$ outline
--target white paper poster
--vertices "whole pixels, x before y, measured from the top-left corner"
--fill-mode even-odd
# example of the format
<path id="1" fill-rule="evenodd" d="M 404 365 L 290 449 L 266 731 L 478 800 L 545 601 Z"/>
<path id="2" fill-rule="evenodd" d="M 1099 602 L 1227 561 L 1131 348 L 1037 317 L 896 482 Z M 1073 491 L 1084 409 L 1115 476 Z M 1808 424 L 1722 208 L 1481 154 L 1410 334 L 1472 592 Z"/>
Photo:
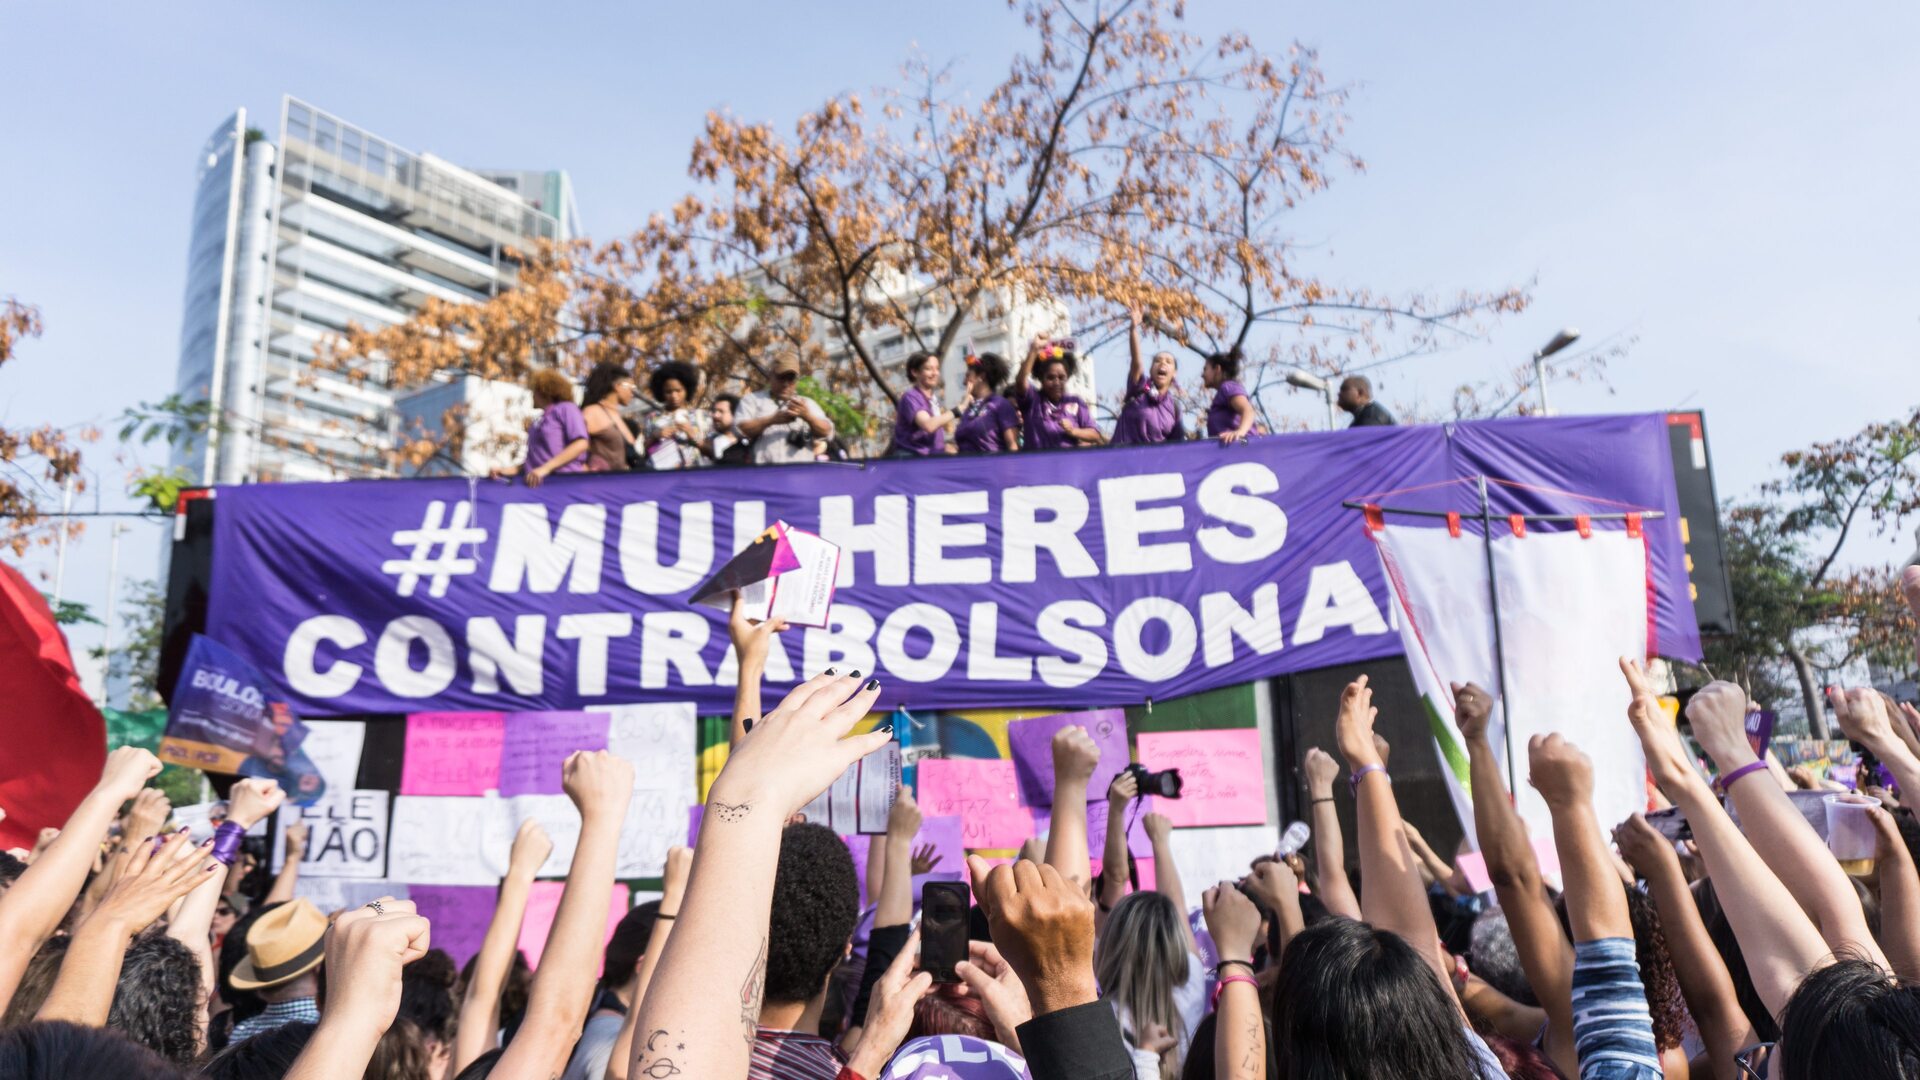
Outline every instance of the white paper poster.
<path id="1" fill-rule="evenodd" d="M 1223 881 L 1238 881 L 1250 872 L 1252 859 L 1273 853 L 1279 842 L 1278 830 L 1268 825 L 1250 826 L 1177 828 L 1171 831 L 1168 842 L 1178 866 L 1182 885 L 1189 907 L 1197 906 L 1203 891 Z"/>
<path id="2" fill-rule="evenodd" d="M 511 835 L 500 822 L 509 814 L 505 803 L 496 797 L 399 796 L 394 799 L 387 872 L 392 879 L 419 884 L 492 886 L 503 876 L 508 850 L 489 853 L 488 845 L 500 843 L 503 831 L 510 850 Z"/>
<path id="3" fill-rule="evenodd" d="M 300 868 L 301 879 L 327 877 L 369 879 L 385 878 L 389 813 L 389 793 L 384 790 L 348 790 L 328 793 L 311 807 L 283 806 L 278 815 L 280 826 L 275 836 L 271 868 L 277 873 L 285 858 L 285 828 L 295 821 L 305 822 L 310 832 Z"/>
<path id="4" fill-rule="evenodd" d="M 385 897 L 409 899 L 409 888 L 406 882 L 379 879 L 361 880 L 346 878 L 309 878 L 303 874 L 296 882 L 294 893 L 297 898 L 307 899 L 325 915 L 364 906 L 371 901 Z"/>
<path id="5" fill-rule="evenodd" d="M 692 702 L 639 705 L 623 705 L 610 708 L 609 750 L 635 765 L 635 789 L 621 833 L 617 874 L 621 877 L 655 877 L 663 873 L 667 848 L 685 842 L 689 807 L 695 802 L 696 714 Z"/>
<path id="6" fill-rule="evenodd" d="M 1517 538 L 1497 523 L 1492 552 L 1499 597 L 1505 685 L 1496 658 L 1483 538 L 1469 534 L 1453 537 L 1443 528 L 1389 526 L 1373 534 L 1400 614 L 1400 631 L 1410 668 L 1426 707 L 1450 793 L 1469 839 L 1474 837 L 1467 759 L 1454 717 L 1450 683 L 1472 681 L 1505 698 L 1514 728 L 1505 731 L 1501 705 L 1496 702 L 1488 737 L 1505 773 L 1507 747 L 1514 751 L 1512 792 L 1519 812 L 1535 837 L 1551 837 L 1551 813 L 1527 781 L 1526 745 L 1532 735 L 1558 732 L 1577 745 L 1594 762 L 1594 810 L 1604 830 L 1646 806 L 1645 761 L 1638 739 L 1624 719 L 1629 696 L 1617 658 L 1646 656 L 1649 619 L 1645 544 L 1617 522 L 1595 523 L 1588 537 L 1577 532 L 1531 533 Z"/>
<path id="7" fill-rule="evenodd" d="M 356 789 L 365 736 L 365 721 L 305 721 L 309 733 L 300 746 L 326 783 L 328 791 L 350 791 Z"/>
<path id="8" fill-rule="evenodd" d="M 889 743 L 867 755 L 848 768 L 830 787 L 801 811 L 806 821 L 827 825 L 840 835 L 885 833 L 889 813 L 900 782 L 900 750 L 897 743 Z"/>

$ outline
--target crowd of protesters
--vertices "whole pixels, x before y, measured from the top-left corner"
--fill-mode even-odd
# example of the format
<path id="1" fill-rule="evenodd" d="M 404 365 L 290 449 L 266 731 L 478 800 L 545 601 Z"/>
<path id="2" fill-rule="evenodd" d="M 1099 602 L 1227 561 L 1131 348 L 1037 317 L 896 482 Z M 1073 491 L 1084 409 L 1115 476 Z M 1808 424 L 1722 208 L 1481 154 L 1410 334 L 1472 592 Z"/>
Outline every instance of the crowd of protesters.
<path id="1" fill-rule="evenodd" d="M 1302 768 L 1313 817 L 1310 851 L 1256 859 L 1242 877 L 1188 892 L 1164 816 L 1144 815 L 1157 877 L 1144 891 L 1126 839 L 1141 790 L 1132 772 L 1107 787 L 1104 850 L 1088 850 L 1089 786 L 1102 752 L 1084 728 L 1069 725 L 1051 743 L 1055 796 L 1045 837 L 1002 865 L 969 855 L 974 929 L 949 982 L 922 968 L 914 877 L 931 868 L 911 790 L 903 787 L 868 856 L 866 910 L 849 849 L 798 811 L 892 732 L 851 733 L 879 696 L 878 680 L 828 668 L 763 711 L 760 685 L 776 624 L 736 616 L 729 626 L 740 663 L 730 753 L 711 787 L 696 847 L 668 853 L 662 895 L 609 925 L 610 895 L 636 766 L 603 750 L 571 754 L 560 781 L 580 815 L 578 842 L 538 968 L 530 974 L 516 947 L 533 882 L 552 845 L 531 822 L 512 841 L 484 941 L 464 972 L 433 945 L 433 926 L 404 898 L 328 913 L 293 895 L 300 837 L 278 876 L 248 865 L 242 837 L 285 798 L 272 780 L 239 780 L 213 837 L 196 845 L 147 783 L 161 766 L 148 750 L 120 748 L 63 828 L 0 863 L 0 1077 L 453 1080 L 477 1078 L 840 1080 L 1481 1080 L 1711 1078 L 1920 1080 L 1920 887 L 1913 816 L 1897 804 L 1920 790 L 1920 713 L 1869 689 L 1830 691 L 1840 727 L 1891 774 L 1895 785 L 1859 802 L 1877 841 L 1872 865 L 1844 867 L 1788 795 L 1799 783 L 1747 740 L 1745 694 L 1725 681 L 1697 690 L 1683 714 L 1706 759 L 1691 754 L 1634 660 L 1621 659 L 1627 710 L 1660 802 L 1683 811 L 1692 839 L 1675 842 L 1637 813 L 1622 823 L 1596 820 L 1593 766 L 1573 737 L 1536 736 L 1525 749 L 1527 778 L 1549 809 L 1562 882 L 1545 877 L 1487 734 L 1496 699 L 1474 684 L 1451 688 L 1471 775 L 1472 825 L 1492 886 L 1464 925 L 1455 899 L 1472 891 L 1402 818 L 1365 675 L 1340 694 L 1332 749 L 1311 748 Z M 1349 800 L 1357 828 L 1351 869 L 1336 804 Z M 1920 618 L 1920 566 L 1904 575 L 1905 600 Z"/>
<path id="2" fill-rule="evenodd" d="M 908 385 L 898 400 L 885 455 L 895 459 L 1214 439 L 1227 446 L 1264 432 L 1248 390 L 1239 380 L 1243 358 L 1238 348 L 1203 356 L 1202 383 L 1213 395 L 1190 412 L 1173 353 L 1162 351 L 1143 361 L 1140 315 L 1134 312 L 1130 336 L 1131 362 L 1124 393 L 1110 433 L 1102 430 L 1091 403 L 1069 391 L 1084 361 L 1071 340 L 1035 339 L 1016 371 L 1006 358 L 991 352 L 965 356 L 964 400 L 944 404 L 945 372 L 939 353 L 915 352 L 904 363 Z M 589 372 L 580 404 L 575 402 L 571 379 L 555 367 L 536 371 L 528 382 L 540 415 L 530 430 L 525 464 L 516 472 L 534 487 L 554 472 L 672 471 L 718 465 L 842 461 L 858 455 L 861 433 L 840 432 L 821 404 L 801 388 L 803 371 L 798 360 L 785 356 L 770 363 L 764 385 L 745 394 L 708 394 L 699 369 L 681 361 L 663 362 L 647 374 L 647 399 L 640 398 L 635 374 L 613 362 L 601 362 Z M 1360 374 L 1343 380 L 1338 400 L 1356 427 L 1393 425 L 1393 416 L 1372 397 L 1371 382 Z"/>

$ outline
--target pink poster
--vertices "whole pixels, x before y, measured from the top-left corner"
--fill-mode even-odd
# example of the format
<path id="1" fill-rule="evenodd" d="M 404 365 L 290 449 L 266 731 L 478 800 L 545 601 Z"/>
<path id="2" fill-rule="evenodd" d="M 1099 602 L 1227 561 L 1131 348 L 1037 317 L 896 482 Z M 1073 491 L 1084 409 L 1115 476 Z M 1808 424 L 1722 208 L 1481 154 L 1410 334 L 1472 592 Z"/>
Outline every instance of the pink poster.
<path id="1" fill-rule="evenodd" d="M 417 713 L 407 717 L 400 789 L 401 795 L 456 796 L 478 796 L 498 786 L 501 757 L 505 734 L 503 713 Z"/>
<path id="2" fill-rule="evenodd" d="M 1235 729 L 1140 733 L 1136 738 L 1140 761 L 1149 770 L 1179 769 L 1185 785 L 1180 799 L 1158 799 L 1156 809 L 1178 826 L 1265 824 L 1266 804 L 1259 729 Z"/>
<path id="3" fill-rule="evenodd" d="M 1035 832 L 1030 811 L 1019 803 L 1014 763 L 1004 759 L 922 759 L 918 762 L 918 802 L 928 816 L 959 816 L 962 826 L 962 843 L 966 849 L 1015 849 Z"/>
<path id="4" fill-rule="evenodd" d="M 532 886 L 518 941 L 518 947 L 525 956 L 529 965 L 536 968 L 543 953 L 564 891 L 565 881 L 535 881 Z M 602 967 L 602 950 L 620 921 L 630 909 L 628 885 L 616 882 L 613 887 L 605 932 L 594 948 L 596 973 Z"/>

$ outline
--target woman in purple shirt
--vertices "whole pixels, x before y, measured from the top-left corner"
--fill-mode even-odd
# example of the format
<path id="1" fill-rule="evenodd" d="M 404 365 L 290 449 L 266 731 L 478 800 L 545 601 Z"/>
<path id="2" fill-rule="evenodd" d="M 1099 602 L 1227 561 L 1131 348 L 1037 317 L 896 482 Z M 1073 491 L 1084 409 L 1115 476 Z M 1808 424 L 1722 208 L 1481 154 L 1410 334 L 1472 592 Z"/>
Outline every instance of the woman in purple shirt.
<path id="1" fill-rule="evenodd" d="M 1208 355 L 1203 368 L 1203 384 L 1216 392 L 1207 412 L 1207 434 L 1218 439 L 1223 446 L 1244 440 L 1250 435 L 1256 416 L 1245 388 L 1238 380 L 1243 355 L 1237 346 L 1226 352 Z"/>
<path id="2" fill-rule="evenodd" d="M 909 357 L 906 367 L 912 386 L 898 399 L 893 443 L 888 457 L 912 457 L 938 455 L 946 452 L 946 429 L 955 419 L 954 412 L 941 408 L 938 398 L 941 387 L 941 374 L 938 354 L 921 351 Z"/>
<path id="3" fill-rule="evenodd" d="M 1008 365 L 1002 357 L 992 352 L 967 358 L 966 386 L 969 401 L 957 424 L 955 441 L 961 453 L 992 453 L 1017 451 L 1019 447 L 1020 414 L 1011 402 L 997 391 L 1008 376 Z"/>
<path id="4" fill-rule="evenodd" d="M 1158 443 L 1182 438 L 1176 385 L 1177 367 L 1173 354 L 1163 351 L 1155 354 L 1149 371 L 1143 371 L 1141 341 L 1142 313 L 1136 308 L 1130 312 L 1132 322 L 1130 336 L 1131 361 L 1125 397 L 1111 440 L 1114 445 L 1132 445 Z"/>
<path id="5" fill-rule="evenodd" d="M 530 430 L 524 469 L 525 483 L 530 487 L 537 487 L 552 473 L 574 473 L 586 471 L 590 435 L 583 412 L 574 400 L 574 388 L 571 379 L 557 368 L 544 368 L 534 372 L 528 382 L 535 403 L 542 411 L 539 419 Z"/>
<path id="6" fill-rule="evenodd" d="M 1077 361 L 1070 343 L 1036 340 L 1029 350 L 1015 384 L 1017 402 L 1024 414 L 1023 450 L 1041 450 L 1065 447 L 1101 445 L 1106 440 L 1095 424 L 1090 408 L 1084 400 L 1067 392 L 1067 385 L 1077 369 Z"/>

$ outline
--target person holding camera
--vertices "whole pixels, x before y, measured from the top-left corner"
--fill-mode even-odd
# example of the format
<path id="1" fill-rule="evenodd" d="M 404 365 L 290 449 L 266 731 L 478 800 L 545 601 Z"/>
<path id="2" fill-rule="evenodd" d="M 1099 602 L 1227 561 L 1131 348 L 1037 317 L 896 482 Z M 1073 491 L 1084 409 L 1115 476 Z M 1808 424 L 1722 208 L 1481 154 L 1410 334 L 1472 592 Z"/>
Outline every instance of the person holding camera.
<path id="1" fill-rule="evenodd" d="M 834 434 L 834 424 L 817 403 L 799 394 L 797 388 L 802 373 L 798 360 L 792 357 L 782 357 L 773 361 L 770 367 L 767 388 L 744 395 L 735 411 L 735 427 L 741 438 L 752 443 L 752 461 L 756 464 L 780 464 L 816 461 L 814 446 L 815 439 L 830 439 Z"/>

